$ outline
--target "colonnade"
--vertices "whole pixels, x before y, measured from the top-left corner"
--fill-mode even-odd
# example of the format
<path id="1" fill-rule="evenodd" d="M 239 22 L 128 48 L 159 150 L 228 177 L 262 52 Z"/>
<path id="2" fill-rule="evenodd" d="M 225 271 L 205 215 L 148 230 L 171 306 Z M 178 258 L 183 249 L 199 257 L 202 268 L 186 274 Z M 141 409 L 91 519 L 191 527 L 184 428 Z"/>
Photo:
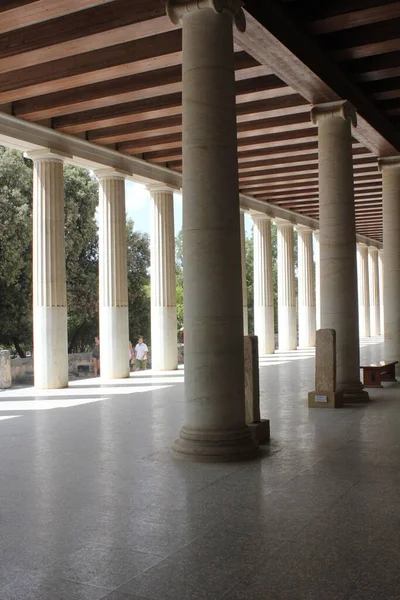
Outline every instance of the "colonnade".
<path id="1" fill-rule="evenodd" d="M 246 25 L 241 0 L 198 1 L 168 1 L 167 12 L 173 23 L 183 23 L 183 212 L 185 299 L 185 379 L 186 419 L 174 447 L 177 455 L 194 459 L 223 460 L 252 456 L 257 447 L 245 423 L 243 338 L 248 313 L 244 263 L 244 218 L 239 206 L 234 63 L 233 24 L 241 29 Z M 316 327 L 336 329 L 338 391 L 353 399 L 366 398 L 359 376 L 359 334 L 379 334 L 382 326 L 382 288 L 385 305 L 384 326 L 389 358 L 400 358 L 400 313 L 397 306 L 400 293 L 400 161 L 387 159 L 381 162 L 384 191 L 384 284 L 381 251 L 359 245 L 357 260 L 353 180 L 351 131 L 357 124 L 355 111 L 345 100 L 312 107 L 312 120 L 318 129 L 320 209 L 318 237 L 313 238 L 312 229 L 275 218 L 278 234 L 277 262 L 278 276 L 278 326 L 279 348 L 287 350 L 314 344 Z M 67 385 L 67 363 L 65 265 L 63 228 L 62 157 L 49 150 L 31 154 L 34 161 L 34 327 L 35 355 L 35 383 L 40 387 L 62 387 Z M 119 349 L 128 346 L 127 274 L 126 269 L 124 173 L 109 169 L 97 173 L 100 184 L 99 248 L 100 274 L 100 337 L 103 372 L 109 378 L 128 376 L 128 350 L 124 358 Z M 152 200 L 151 285 L 153 367 L 160 369 L 176 369 L 176 310 L 174 256 L 173 191 L 163 184 L 150 188 Z M 254 213 L 254 316 L 261 354 L 274 352 L 274 317 L 272 279 L 271 217 Z M 298 236 L 298 333 L 297 341 L 294 246 L 294 226 Z M 313 245 L 317 260 L 314 268 Z"/>

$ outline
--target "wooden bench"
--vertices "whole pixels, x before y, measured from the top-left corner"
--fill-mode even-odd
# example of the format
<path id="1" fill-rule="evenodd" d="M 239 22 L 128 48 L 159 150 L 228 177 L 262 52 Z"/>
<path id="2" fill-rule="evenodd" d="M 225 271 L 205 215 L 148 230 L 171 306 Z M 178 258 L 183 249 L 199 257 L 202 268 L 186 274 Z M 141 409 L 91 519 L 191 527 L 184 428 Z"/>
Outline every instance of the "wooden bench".
<path id="1" fill-rule="evenodd" d="M 360 368 L 363 370 L 363 383 L 365 387 L 373 387 L 380 388 L 382 387 L 381 382 L 386 381 L 396 382 L 395 371 L 395 365 L 399 363 L 396 361 L 390 362 L 383 361 L 373 364 L 361 366 Z"/>

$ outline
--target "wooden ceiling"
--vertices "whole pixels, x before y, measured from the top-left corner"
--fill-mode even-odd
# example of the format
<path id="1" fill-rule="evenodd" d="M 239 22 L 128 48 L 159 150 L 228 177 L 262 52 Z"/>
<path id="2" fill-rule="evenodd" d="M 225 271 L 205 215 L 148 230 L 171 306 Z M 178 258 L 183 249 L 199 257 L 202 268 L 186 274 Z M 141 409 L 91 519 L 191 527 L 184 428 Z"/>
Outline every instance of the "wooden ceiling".
<path id="1" fill-rule="evenodd" d="M 244 34 L 235 32 L 238 140 L 240 187 L 243 193 L 318 219 L 317 128 L 310 122 L 310 106 L 314 103 L 346 98 L 354 104 L 359 114 L 359 126 L 354 131 L 355 204 L 358 233 L 382 240 L 381 177 L 377 167 L 377 157 L 399 153 L 400 146 L 400 2 L 385 0 L 338 0 L 330 3 L 317 0 L 270 0 L 263 2 L 248 0 L 246 4 L 248 28 Z M 171 24 L 165 14 L 165 3 L 159 0 L 3 0 L 0 4 L 0 110 L 88 140 L 178 171 L 182 170 L 181 71 L 181 31 Z"/>

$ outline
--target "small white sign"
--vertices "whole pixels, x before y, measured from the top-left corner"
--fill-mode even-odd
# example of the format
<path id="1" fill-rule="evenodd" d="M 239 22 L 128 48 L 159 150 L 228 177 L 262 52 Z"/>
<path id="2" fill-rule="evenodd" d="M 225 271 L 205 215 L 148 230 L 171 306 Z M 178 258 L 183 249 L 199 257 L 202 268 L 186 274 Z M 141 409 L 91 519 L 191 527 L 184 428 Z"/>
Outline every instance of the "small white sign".
<path id="1" fill-rule="evenodd" d="M 326 403 L 328 402 L 328 397 L 324 395 L 315 395 L 315 402 Z"/>

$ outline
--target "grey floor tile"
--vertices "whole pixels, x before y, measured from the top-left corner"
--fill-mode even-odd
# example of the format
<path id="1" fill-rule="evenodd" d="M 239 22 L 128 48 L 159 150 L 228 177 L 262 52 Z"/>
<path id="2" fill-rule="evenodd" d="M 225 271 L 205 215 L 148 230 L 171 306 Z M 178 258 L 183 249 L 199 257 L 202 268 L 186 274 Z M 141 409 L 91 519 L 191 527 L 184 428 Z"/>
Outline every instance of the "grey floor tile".
<path id="1" fill-rule="evenodd" d="M 80 583 L 85 583 L 112 590 L 122 585 L 160 561 L 159 557 L 114 546 L 99 545 L 87 546 L 76 552 L 69 555 L 68 559 L 54 564 L 46 572 L 53 578 L 68 580 Z"/>
<path id="2" fill-rule="evenodd" d="M 394 600 L 398 588 L 397 557 L 400 553 L 398 503 L 400 492 L 400 411 L 398 386 L 371 392 L 371 404 L 335 411 L 307 409 L 306 397 L 313 384 L 314 359 L 294 353 L 261 359 L 261 411 L 271 422 L 272 441 L 260 460 L 245 464 L 217 465 L 187 463 L 173 460 L 170 448 L 184 420 L 183 384 L 172 383 L 170 388 L 136 393 L 139 377 L 122 386 L 109 386 L 94 389 L 104 400 L 61 409 L 25 411 L 19 418 L 0 422 L 0 600 L 202 600 L 370 600 Z M 361 347 L 362 360 L 380 359 L 382 344 Z M 86 394 L 81 382 L 78 393 Z"/>

